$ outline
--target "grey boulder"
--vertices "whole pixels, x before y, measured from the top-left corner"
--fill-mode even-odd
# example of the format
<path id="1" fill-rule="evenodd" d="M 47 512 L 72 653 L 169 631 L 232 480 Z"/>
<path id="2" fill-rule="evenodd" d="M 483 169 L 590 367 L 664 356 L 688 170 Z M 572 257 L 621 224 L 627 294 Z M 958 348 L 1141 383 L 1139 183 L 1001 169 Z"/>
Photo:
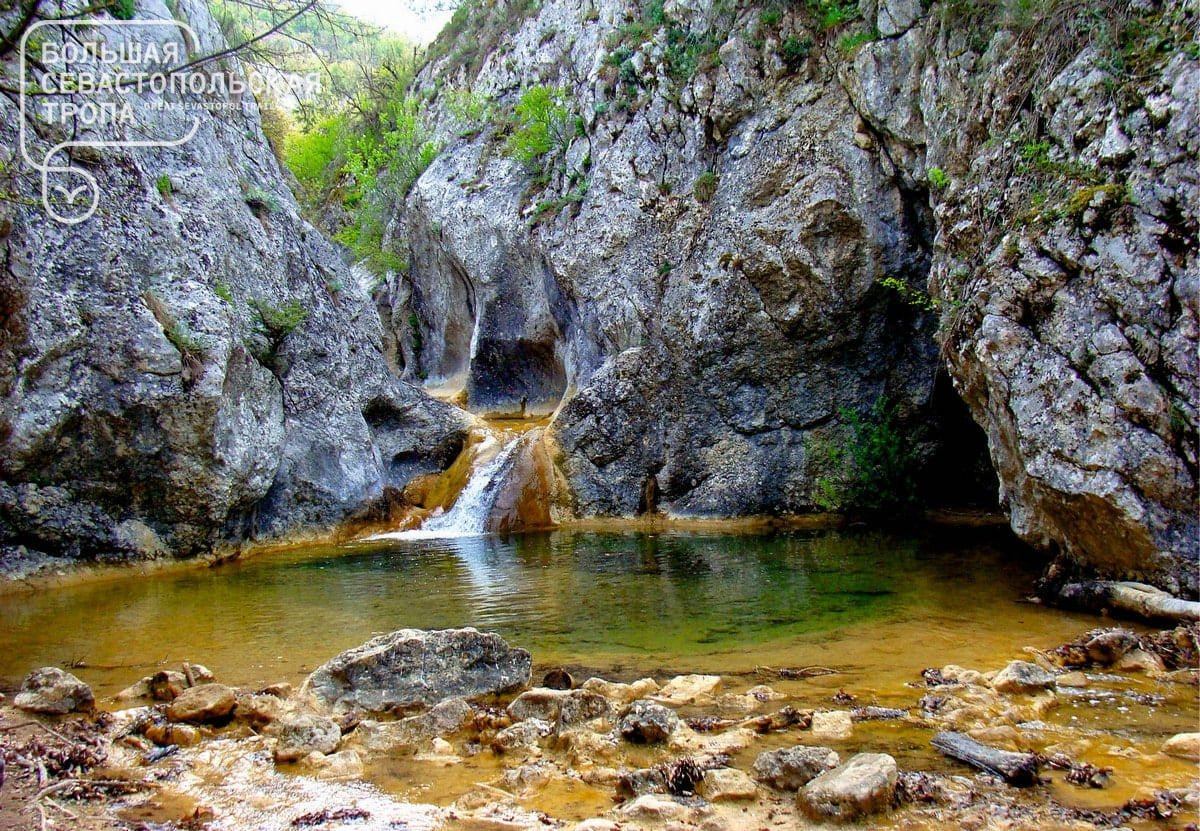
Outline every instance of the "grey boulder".
<path id="1" fill-rule="evenodd" d="M 407 710 L 430 706 L 452 697 L 472 697 L 500 693 L 528 685 L 531 675 L 531 658 L 526 650 L 512 647 L 496 634 L 480 632 L 473 628 L 430 630 L 402 629 L 377 637 L 326 662 L 306 679 L 302 691 L 312 695 L 326 705 L 341 709 L 356 709 L 374 713 Z"/>

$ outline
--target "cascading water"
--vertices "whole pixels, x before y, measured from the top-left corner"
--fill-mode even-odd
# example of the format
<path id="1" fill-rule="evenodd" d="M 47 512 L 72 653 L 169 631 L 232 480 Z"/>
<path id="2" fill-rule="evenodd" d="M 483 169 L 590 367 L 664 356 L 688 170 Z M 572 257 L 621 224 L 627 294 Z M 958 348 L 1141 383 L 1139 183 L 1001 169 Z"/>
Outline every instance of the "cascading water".
<path id="1" fill-rule="evenodd" d="M 501 493 L 508 483 L 509 475 L 523 442 L 527 441 L 530 433 L 506 437 L 506 442 L 491 459 L 477 466 L 452 507 L 444 513 L 428 517 L 419 529 L 393 532 L 375 535 L 370 539 L 421 539 L 467 537 L 490 533 L 489 521 Z M 497 444 L 497 438 L 489 437 L 486 441 Z"/>
<path id="2" fill-rule="evenodd" d="M 503 485 L 513 457 L 521 441 L 521 436 L 510 440 L 497 454 L 494 458 L 474 473 L 450 510 L 439 516 L 432 517 L 423 524 L 421 531 L 434 536 L 461 536 L 482 534 L 488 531 L 487 522 L 498 491 Z"/>

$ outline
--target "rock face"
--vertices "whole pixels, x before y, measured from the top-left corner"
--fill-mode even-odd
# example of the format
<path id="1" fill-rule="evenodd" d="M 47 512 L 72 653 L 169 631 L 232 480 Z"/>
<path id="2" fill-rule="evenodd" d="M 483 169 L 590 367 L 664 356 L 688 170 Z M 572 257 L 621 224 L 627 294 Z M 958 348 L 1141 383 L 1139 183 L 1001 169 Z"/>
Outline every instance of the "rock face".
<path id="1" fill-rule="evenodd" d="M 383 358 L 382 334 L 365 275 L 346 268 L 339 253 L 302 219 L 264 136 L 253 96 L 220 100 L 221 110 L 154 108 L 157 96 L 125 95 L 140 129 L 151 137 L 178 138 L 196 116 L 197 134 L 179 147 L 93 149 L 85 164 L 99 185 L 99 210 L 75 226 L 54 222 L 40 205 L 40 176 L 4 149 L 8 187 L 19 194 L 0 209 L 6 255 L 0 274 L 0 558 L 9 542 L 54 555 L 115 559 L 196 554 L 220 541 L 333 523 L 370 507 L 416 474 L 442 469 L 454 458 L 466 429 L 465 416 L 390 375 Z M 172 6 L 198 33 L 197 57 L 223 45 L 216 25 L 202 2 L 184 0 Z M 3 147 L 18 147 L 16 105 L 6 97 L 1 103 Z M 140 17 L 171 20 L 173 12 L 157 0 L 138 4 Z M 144 39 L 181 43 L 178 27 L 142 28 Z M 49 147 L 31 138 L 31 155 L 38 159 Z"/>
<path id="2" fill-rule="evenodd" d="M 531 659 L 527 650 L 511 647 L 497 635 L 465 628 L 429 631 L 406 629 L 380 636 L 337 656 L 320 667 L 307 678 L 301 692 L 313 695 L 323 703 L 341 709 L 356 709 L 374 713 L 434 705 L 448 698 L 481 696 L 511 690 L 528 684 L 531 676 Z"/>
<path id="3" fill-rule="evenodd" d="M 1145 580 L 1196 595 L 1197 492 L 1198 182 L 1200 68 L 1188 47 L 1194 30 L 1181 3 L 1112 7 L 1113 27 L 1131 20 L 1132 49 L 1148 69 L 1135 84 L 1113 75 L 1093 39 L 1047 14 L 1029 21 L 964 17 L 944 3 L 866 2 L 848 31 L 880 34 L 848 52 L 799 6 L 769 25 L 754 7 L 732 12 L 722 3 L 666 3 L 657 21 L 622 0 L 548 0 L 528 19 L 509 16 L 507 35 L 467 31 L 459 42 L 504 42 L 503 51 L 466 58 L 447 40 L 419 83 L 460 84 L 506 113 L 537 83 L 557 90 L 576 127 L 549 156 L 526 166 L 506 154 L 493 120 L 467 124 L 459 111 L 435 101 L 435 125 L 446 146 L 399 209 L 412 274 L 387 289 L 399 336 L 415 314 L 424 348 L 407 350 L 407 372 L 462 380 L 475 410 L 519 412 L 561 407 L 552 429 L 580 513 L 627 514 L 659 508 L 678 515 L 805 511 L 817 503 L 817 480 L 834 476 L 822 447 L 847 437 L 847 410 L 863 412 L 883 393 L 898 403 L 902 424 L 925 423 L 924 471 L 943 491 L 966 491 L 978 435 L 951 417 L 950 392 L 932 383 L 940 359 L 985 437 L 1013 527 L 1026 541 L 1094 571 Z"/>
<path id="4" fill-rule="evenodd" d="M 896 761 L 888 754 L 858 753 L 844 764 L 813 779 L 800 791 L 798 799 L 800 807 L 813 819 L 851 820 L 861 816 L 886 810 L 893 802 L 897 777 Z"/>
<path id="5" fill-rule="evenodd" d="M 404 330 L 412 313 L 420 323 L 422 348 L 407 371 L 463 381 L 473 411 L 547 411 L 565 401 L 552 429 L 580 513 L 630 515 L 657 507 L 682 515 L 729 515 L 812 509 L 816 477 L 830 474 L 830 461 L 816 448 L 845 437 L 846 409 L 865 412 L 883 394 L 898 402 L 903 419 L 934 420 L 935 316 L 911 307 L 879 281 L 921 282 L 930 264 L 928 208 L 875 151 L 863 150 L 853 104 L 830 77 L 806 70 L 789 77 L 773 51 L 761 56 L 753 44 L 758 13 L 747 10 L 712 47 L 714 65 L 682 81 L 666 63 L 661 39 L 629 44 L 631 67 L 612 65 L 606 45 L 635 11 L 615 1 L 553 0 L 516 29 L 504 56 L 491 55 L 470 88 L 510 109 L 537 82 L 561 89 L 584 132 L 546 167 L 564 166 L 539 194 L 530 169 L 504 154 L 491 124 L 462 140 L 463 125 L 445 112 L 438 125 L 449 145 L 417 182 L 402 217 L 412 274 L 392 288 L 389 306 Z M 665 6 L 671 24 L 698 33 L 714 32 L 722 13 L 702 4 Z M 431 91 L 435 77 L 457 77 L 453 59 L 435 61 L 421 78 Z"/>
<path id="6" fill-rule="evenodd" d="M 73 675 L 56 667 L 43 667 L 30 673 L 24 680 L 20 690 L 14 698 L 13 703 L 16 707 L 27 711 L 51 714 L 63 714 L 91 709 L 94 704 L 94 694 L 88 685 Z"/>

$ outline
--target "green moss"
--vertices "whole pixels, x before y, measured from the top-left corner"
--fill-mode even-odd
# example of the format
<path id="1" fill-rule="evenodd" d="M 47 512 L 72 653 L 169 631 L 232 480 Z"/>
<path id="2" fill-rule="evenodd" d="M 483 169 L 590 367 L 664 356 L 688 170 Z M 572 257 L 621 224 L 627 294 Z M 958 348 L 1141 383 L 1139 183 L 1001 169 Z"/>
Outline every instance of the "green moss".
<path id="1" fill-rule="evenodd" d="M 155 184 L 157 190 L 164 198 L 169 196 L 173 191 L 172 183 L 170 177 L 164 173 L 157 177 Z"/>
<path id="2" fill-rule="evenodd" d="M 1116 184 L 1107 184 L 1081 188 L 1066 201 L 1061 210 L 1062 214 L 1075 220 L 1081 219 L 1083 215 L 1100 196 L 1098 208 L 1105 211 L 1112 211 L 1127 201 L 1127 190 L 1124 185 Z"/>

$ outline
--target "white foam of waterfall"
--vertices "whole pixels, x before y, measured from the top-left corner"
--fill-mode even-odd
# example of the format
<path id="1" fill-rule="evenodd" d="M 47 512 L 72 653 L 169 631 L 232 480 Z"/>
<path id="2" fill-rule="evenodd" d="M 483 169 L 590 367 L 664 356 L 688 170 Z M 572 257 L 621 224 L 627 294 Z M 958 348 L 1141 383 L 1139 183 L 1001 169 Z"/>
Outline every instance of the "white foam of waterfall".
<path id="1" fill-rule="evenodd" d="M 451 508 L 443 514 L 427 518 L 420 529 L 377 534 L 368 539 L 426 539 L 476 536 L 488 533 L 486 526 L 488 518 L 495 503 L 498 489 L 502 487 L 513 458 L 523 437 L 519 436 L 512 439 L 490 460 L 473 472 L 468 482 Z"/>

